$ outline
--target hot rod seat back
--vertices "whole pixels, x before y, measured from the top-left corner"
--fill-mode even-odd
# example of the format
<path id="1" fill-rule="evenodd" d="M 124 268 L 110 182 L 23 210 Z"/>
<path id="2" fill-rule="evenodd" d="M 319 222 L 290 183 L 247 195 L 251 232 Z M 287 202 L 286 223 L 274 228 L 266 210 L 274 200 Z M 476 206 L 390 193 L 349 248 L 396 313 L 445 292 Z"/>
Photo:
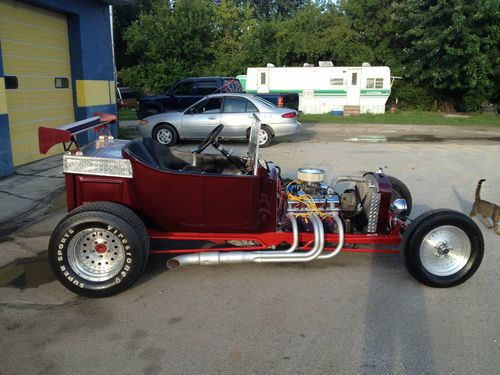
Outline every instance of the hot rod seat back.
<path id="1" fill-rule="evenodd" d="M 191 168 L 193 157 L 191 153 L 174 150 L 169 147 L 163 145 L 150 138 L 143 138 L 141 139 L 135 139 L 131 141 L 124 147 L 124 151 L 134 158 L 151 167 L 162 170 L 169 171 L 182 171 L 188 173 L 208 173 L 229 174 L 233 175 L 242 173 L 228 160 L 223 156 L 202 154 L 197 156 L 197 168 Z"/>

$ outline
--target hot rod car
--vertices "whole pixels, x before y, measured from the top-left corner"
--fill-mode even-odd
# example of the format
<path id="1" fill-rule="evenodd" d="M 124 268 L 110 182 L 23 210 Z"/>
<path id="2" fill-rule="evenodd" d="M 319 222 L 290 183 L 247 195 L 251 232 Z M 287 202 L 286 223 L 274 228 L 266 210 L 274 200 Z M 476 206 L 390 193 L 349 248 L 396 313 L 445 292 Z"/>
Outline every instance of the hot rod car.
<path id="1" fill-rule="evenodd" d="M 316 168 L 300 168 L 294 180 L 284 179 L 279 167 L 259 155 L 258 137 L 260 124 L 257 115 L 251 128 L 247 155 L 240 157 L 234 155 L 217 141 L 223 125 L 217 126 L 191 153 L 174 150 L 147 138 L 128 141 L 114 139 L 107 129 L 107 124 L 116 120 L 115 116 L 99 114 L 95 117 L 55 129 L 39 127 L 40 152 L 46 153 L 54 144 L 64 144 L 63 169 L 65 176 L 68 213 L 58 224 L 51 237 L 48 252 L 51 269 L 59 281 L 71 291 L 85 296 L 98 297 L 114 295 L 129 288 L 145 268 L 150 254 L 178 254 L 167 261 L 168 268 L 173 269 L 189 265 L 216 265 L 226 263 L 265 263 L 322 261 L 334 257 L 340 252 L 364 252 L 401 253 L 402 261 L 413 278 L 431 287 L 450 287 L 463 283 L 477 270 L 483 257 L 484 245 L 481 231 L 469 217 L 459 212 L 442 209 L 429 211 L 413 220 L 408 218 L 412 207 L 411 194 L 403 182 L 385 174 L 382 169 L 357 176 L 338 177 L 333 184 L 324 183 L 324 170 Z M 78 147 L 77 134 L 91 129 L 99 133 L 99 139 L 83 147 Z M 203 153 L 211 144 L 221 155 Z"/>

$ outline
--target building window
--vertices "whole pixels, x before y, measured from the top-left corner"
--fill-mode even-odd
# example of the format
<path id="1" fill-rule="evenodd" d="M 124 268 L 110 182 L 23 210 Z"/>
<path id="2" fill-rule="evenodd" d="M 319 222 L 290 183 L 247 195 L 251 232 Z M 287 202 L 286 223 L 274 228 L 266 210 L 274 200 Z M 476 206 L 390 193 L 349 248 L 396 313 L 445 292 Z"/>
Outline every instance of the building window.
<path id="1" fill-rule="evenodd" d="M 383 87 L 383 78 L 368 78 L 367 81 L 366 88 L 369 89 L 382 89 Z"/>
<path id="2" fill-rule="evenodd" d="M 343 78 L 331 78 L 330 81 L 330 85 L 337 86 L 341 86 L 345 83 L 344 82 Z"/>
<path id="3" fill-rule="evenodd" d="M 6 76 L 4 77 L 5 83 L 5 88 L 8 89 L 18 89 L 18 78 L 15 76 Z"/>
<path id="4" fill-rule="evenodd" d="M 56 77 L 54 80 L 55 88 L 59 89 L 64 88 L 69 88 L 69 80 L 68 78 L 60 77 Z"/>

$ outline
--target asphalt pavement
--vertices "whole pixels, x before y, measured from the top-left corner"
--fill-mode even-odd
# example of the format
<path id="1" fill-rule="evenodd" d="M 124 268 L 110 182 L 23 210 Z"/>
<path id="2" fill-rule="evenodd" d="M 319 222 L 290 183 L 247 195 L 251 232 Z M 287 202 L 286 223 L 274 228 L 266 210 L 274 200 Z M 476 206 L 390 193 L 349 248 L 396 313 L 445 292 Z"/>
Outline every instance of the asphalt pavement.
<path id="1" fill-rule="evenodd" d="M 214 267 L 193 267 L 172 271 L 166 271 L 164 256 L 153 256 L 145 273 L 131 289 L 115 297 L 96 300 L 77 297 L 52 280 L 44 256 L 51 230 L 64 214 L 63 199 L 59 190 L 62 183 L 57 158 L 46 167 L 40 167 L 19 189 L 14 179 L 25 177 L 26 170 L 0 182 L 0 206 L 19 216 L 20 221 L 3 209 L 2 231 L 6 222 L 13 228 L 0 241 L 0 288 L 0 374 L 34 373 L 63 374 L 67 373 L 184 374 L 495 374 L 500 367 L 500 237 L 480 224 L 485 238 L 485 258 L 477 273 L 466 284 L 450 289 L 435 289 L 423 286 L 412 279 L 401 264 L 398 255 L 342 254 L 332 259 L 305 264 L 229 265 Z M 316 166 L 325 169 L 327 182 L 340 175 L 356 174 L 386 166 L 386 172 L 403 180 L 412 191 L 414 206 L 413 217 L 430 209 L 446 207 L 468 213 L 471 209 L 478 178 L 486 178 L 482 192 L 484 199 L 500 204 L 500 129 L 476 127 L 472 128 L 418 127 L 395 125 L 322 125 L 305 125 L 300 136 L 283 140 L 261 151 L 263 157 L 280 165 L 286 177 L 295 177 L 297 167 Z M 27 185 L 38 179 L 42 184 L 35 189 L 44 193 L 35 197 Z M 33 197 L 28 216 L 15 202 L 23 202 Z M 244 152 L 245 143 L 237 142 L 230 145 L 238 152 Z M 195 143 L 182 143 L 179 148 L 190 149 Z M 18 258 L 18 263 L 8 264 Z"/>

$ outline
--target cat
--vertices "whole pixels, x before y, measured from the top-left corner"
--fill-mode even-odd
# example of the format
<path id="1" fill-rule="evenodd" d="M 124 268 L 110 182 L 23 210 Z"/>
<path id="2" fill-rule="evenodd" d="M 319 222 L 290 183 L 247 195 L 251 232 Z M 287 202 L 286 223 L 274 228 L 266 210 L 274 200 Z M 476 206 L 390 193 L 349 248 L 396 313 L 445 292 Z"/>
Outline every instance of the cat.
<path id="1" fill-rule="evenodd" d="M 487 228 L 495 228 L 495 233 L 500 235 L 500 206 L 487 201 L 481 199 L 480 194 L 481 186 L 485 179 L 480 179 L 477 186 L 475 196 L 475 200 L 471 211 L 469 215 L 471 217 L 478 215 L 482 215 L 482 220 Z M 492 224 L 490 223 L 490 219 L 494 223 Z"/>

